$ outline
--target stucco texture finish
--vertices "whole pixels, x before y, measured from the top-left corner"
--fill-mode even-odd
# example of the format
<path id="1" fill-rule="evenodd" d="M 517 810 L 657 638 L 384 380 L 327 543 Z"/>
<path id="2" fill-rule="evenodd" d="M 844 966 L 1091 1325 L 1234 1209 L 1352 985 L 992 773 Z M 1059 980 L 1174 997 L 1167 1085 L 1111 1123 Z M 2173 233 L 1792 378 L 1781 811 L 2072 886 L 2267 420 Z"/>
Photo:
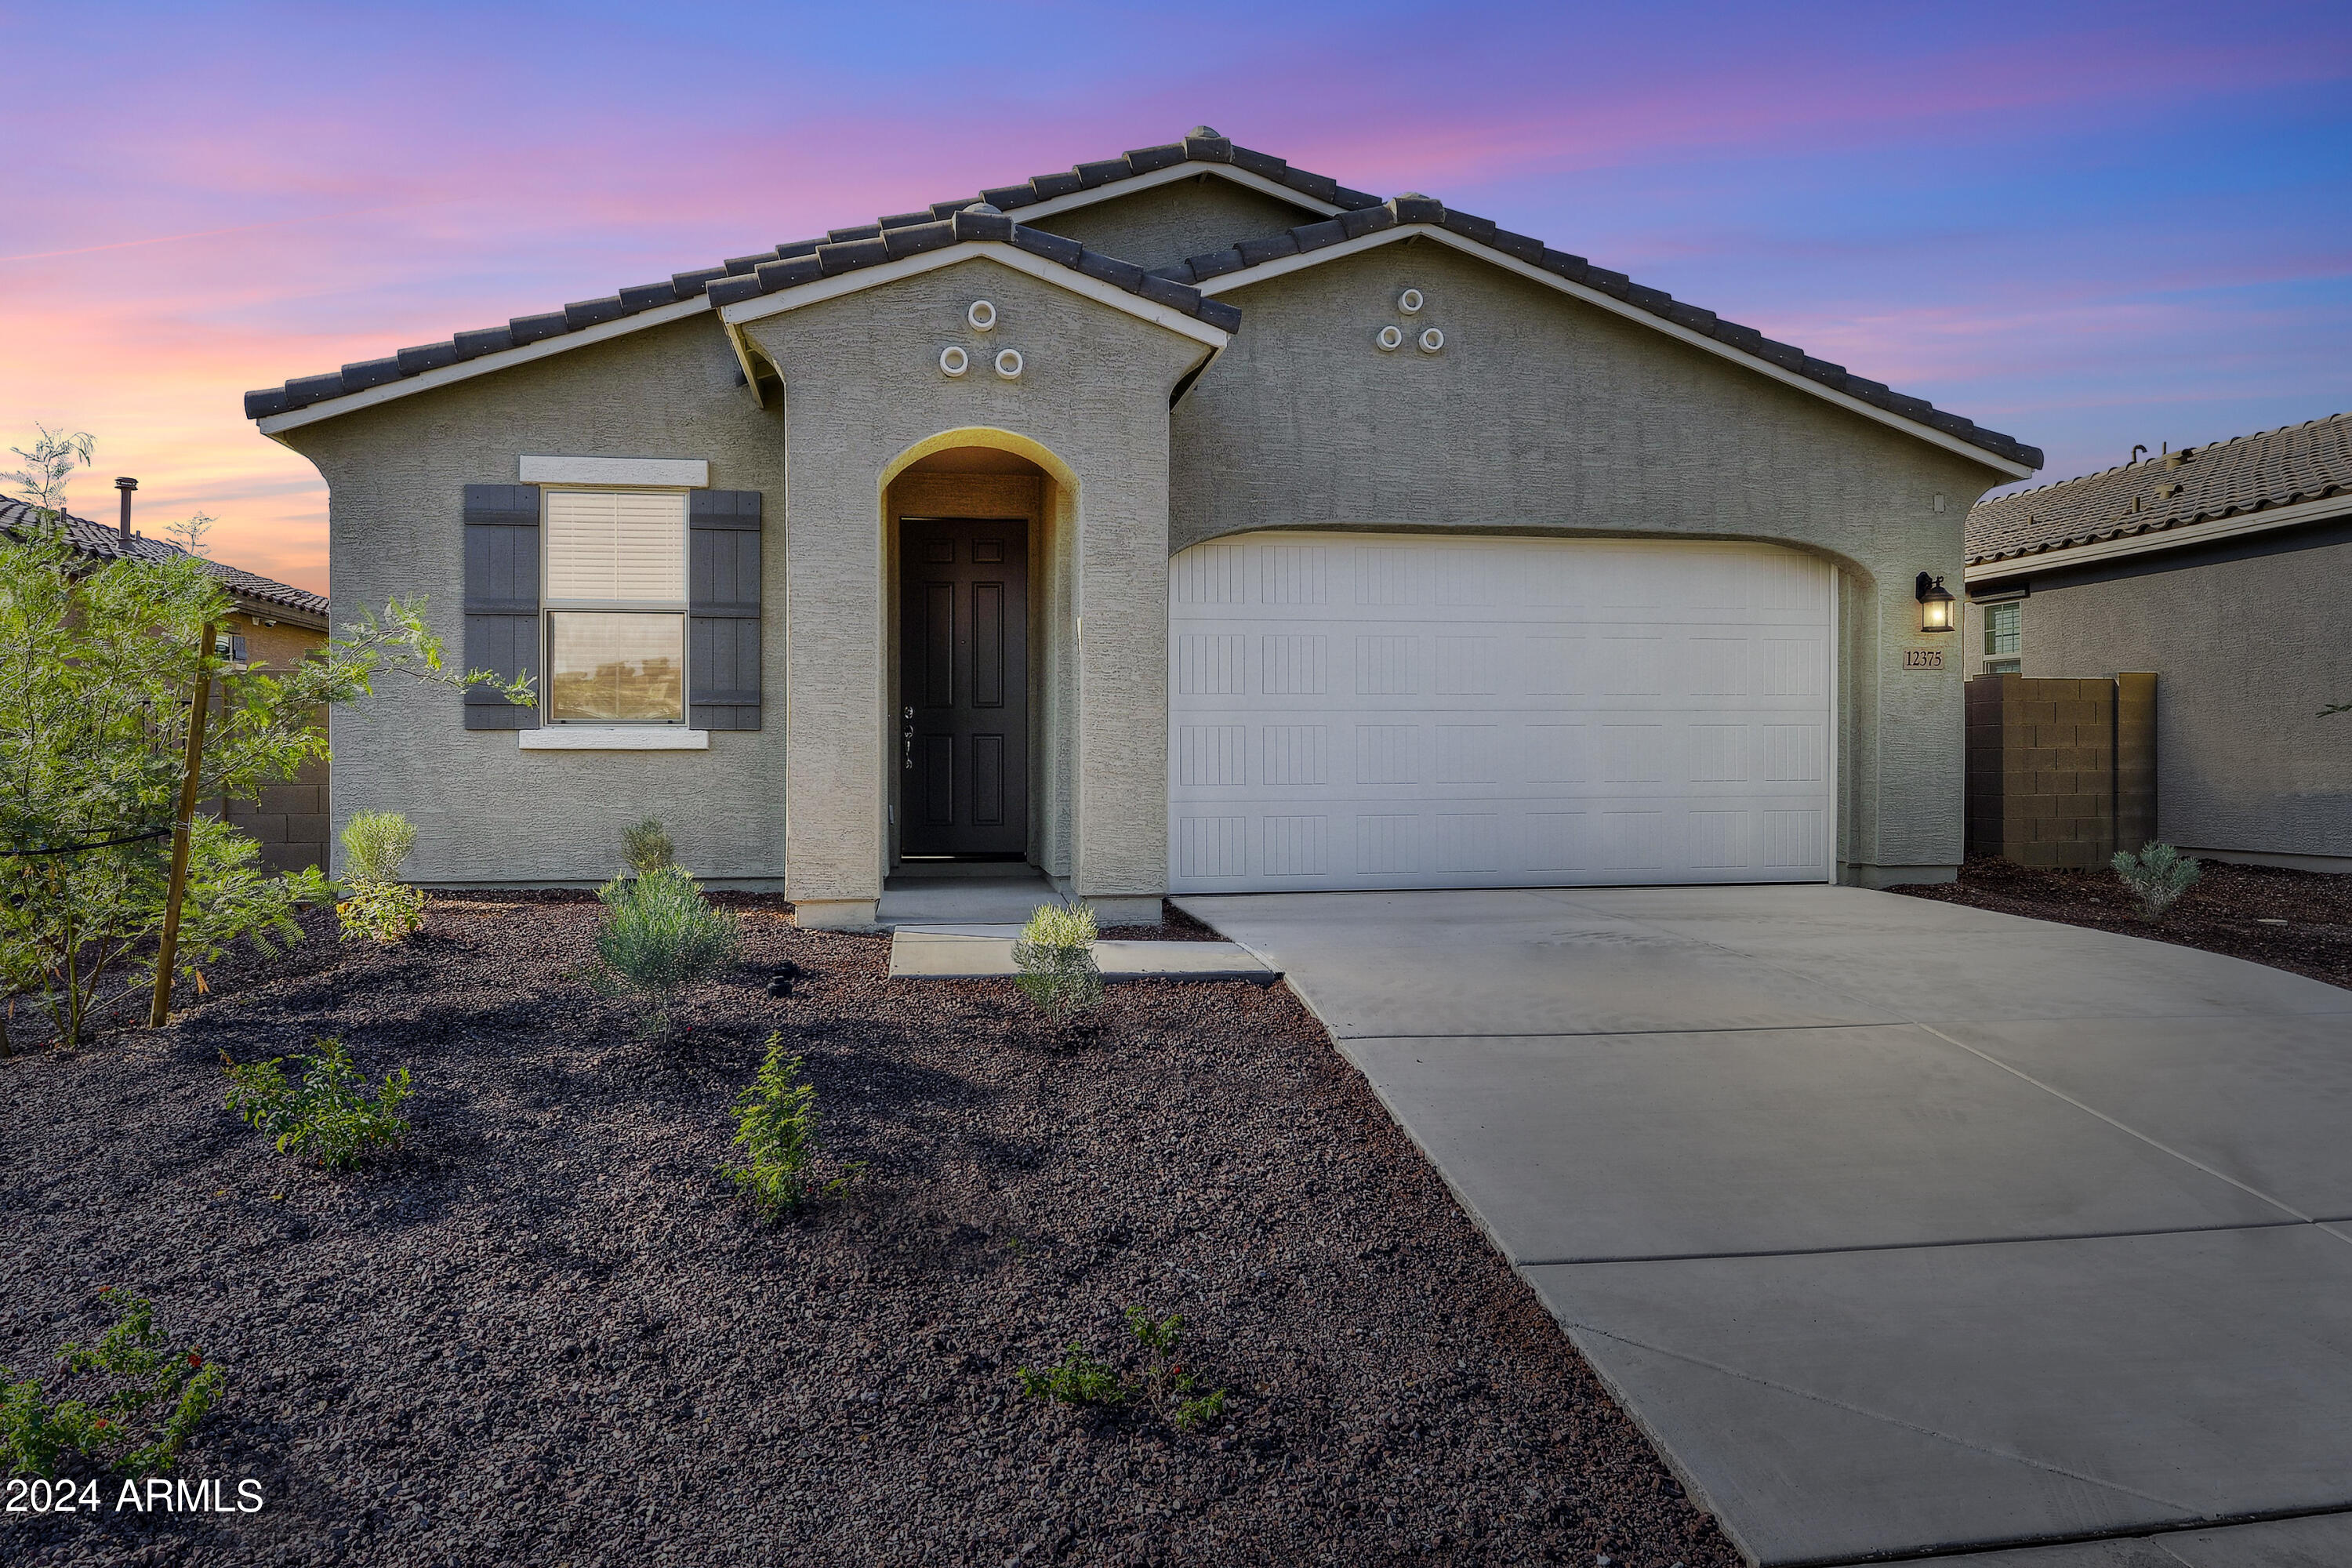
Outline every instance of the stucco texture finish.
<path id="1" fill-rule="evenodd" d="M 2069 571 L 2055 566 L 2030 575 L 2032 593 L 2018 603 L 2022 675 L 2087 678 L 2133 670 L 2157 673 L 2158 837 L 2181 847 L 2262 855 L 2352 858 L 2352 714 L 2318 718 L 2322 707 L 2352 700 L 2352 667 L 2332 599 L 2321 587 L 2352 576 L 2352 524 L 2336 523 L 2210 547 L 2187 546 Z M 1967 632 L 1970 668 L 1983 663 L 1983 605 L 1969 606 Z"/>
<path id="2" fill-rule="evenodd" d="M 1035 444 L 1066 467 L 1076 492 L 1076 520 L 1066 546 L 1076 565 L 1069 628 L 1047 627 L 1048 645 L 1066 636 L 1076 652 L 1075 756 L 1069 770 L 1076 890 L 1089 897 L 1157 896 L 1166 888 L 1166 588 L 1168 554 L 1168 396 L 1209 351 L 1192 339 L 982 258 L 752 321 L 743 329 L 782 374 L 791 457 L 784 549 L 788 700 L 784 796 L 789 803 L 787 891 L 797 900 L 853 902 L 876 898 L 887 860 L 884 479 L 904 453 L 944 431 L 1000 430 Z M 971 351 L 974 367 L 961 379 L 941 374 L 938 358 L 951 342 Z M 967 307 L 983 297 L 998 307 L 996 328 L 983 334 L 968 326 Z M 992 359 L 1010 347 L 1026 361 L 1017 381 L 994 374 Z"/>
<path id="3" fill-rule="evenodd" d="M 1278 234 L 1321 218 L 1322 213 L 1272 197 L 1218 175 L 1197 174 L 1181 181 L 1041 218 L 1032 226 L 1075 239 L 1090 248 L 1152 268 L 1228 247 L 1243 240 Z M 1015 221 L 1029 222 L 1017 209 Z"/>
<path id="4" fill-rule="evenodd" d="M 1840 856 L 1850 879 L 1874 884 L 1948 873 L 1963 855 L 1962 672 L 1954 658 L 1941 672 L 1904 671 L 1903 650 L 1938 643 L 1919 630 L 1912 581 L 1923 570 L 1960 581 L 1962 526 L 1969 503 L 2003 475 L 1438 243 L 1391 243 L 1228 293 L 1244 313 L 1244 329 L 1172 413 L 1171 531 L 1177 548 L 1224 534 L 1269 528 L 1381 528 L 1730 538 L 1787 542 L 1833 561 L 1841 570 L 1841 637 L 1846 661 L 1839 724 L 1843 763 Z M 1383 353 L 1374 334 L 1391 322 L 1408 330 L 1407 346 Z M 1443 352 L 1423 353 L 1412 338 L 1429 326 L 1444 332 Z M 1425 309 L 1406 317 L 1395 302 L 1408 286 L 1423 290 Z"/>
<path id="5" fill-rule="evenodd" d="M 782 593 L 784 436 L 778 411 L 758 409 L 735 382 L 737 361 L 711 320 L 695 317 L 295 429 L 285 437 L 328 480 L 336 629 L 393 596 L 427 596 L 427 618 L 457 662 L 464 647 L 462 489 L 467 483 L 516 483 L 521 455 L 705 458 L 713 487 L 764 492 L 763 595 L 772 623 Z M 769 883 L 785 876 L 783 672 L 781 637 L 763 647 L 763 729 L 712 733 L 707 752 L 520 752 L 514 731 L 467 731 L 456 692 L 395 676 L 332 718 L 334 827 L 360 810 L 403 811 L 418 826 L 418 841 L 404 874 L 425 884 L 600 883 L 619 869 L 623 829 L 648 813 L 666 822 L 686 868 L 730 885 Z"/>

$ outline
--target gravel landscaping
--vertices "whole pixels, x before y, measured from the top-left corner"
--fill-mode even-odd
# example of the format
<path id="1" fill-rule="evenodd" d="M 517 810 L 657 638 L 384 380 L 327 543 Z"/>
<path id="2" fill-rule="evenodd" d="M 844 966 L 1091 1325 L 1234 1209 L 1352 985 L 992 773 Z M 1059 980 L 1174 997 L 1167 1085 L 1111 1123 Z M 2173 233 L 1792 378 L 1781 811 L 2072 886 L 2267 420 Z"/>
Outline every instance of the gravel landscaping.
<path id="1" fill-rule="evenodd" d="M 327 914 L 286 958 L 225 967 L 172 1029 L 0 1062 L 0 1365 L 47 1376 L 58 1343 L 102 1329 L 100 1286 L 152 1296 L 161 1328 L 225 1367 L 229 1389 L 176 1473 L 262 1486 L 256 1514 L 0 1515 L 0 1561 L 11 1563 L 1549 1563 L 1730 1568 L 1738 1558 L 1287 991 L 1243 984 L 1123 984 L 1068 1037 L 1048 1038 L 1009 981 L 887 983 L 885 938 L 800 931 L 772 902 L 743 898 L 744 966 L 695 993 L 659 1042 L 587 983 L 597 905 L 575 896 L 436 898 L 423 938 L 399 950 L 337 944 Z M 415 1130 L 404 1152 L 345 1177 L 295 1165 L 224 1110 L 221 1053 L 244 1061 L 302 1049 L 336 1034 L 370 1075 L 409 1068 Z M 763 1226 L 713 1173 L 730 1155 L 731 1107 L 776 1028 L 804 1057 L 830 1155 L 866 1165 L 845 1197 Z M 1015 1369 L 1050 1365 L 1073 1338 L 1113 1365 L 1144 1366 L 1120 1312 L 1182 1313 L 1185 1370 L 1230 1395 L 1222 1423 L 1186 1431 L 1163 1405 L 1074 1409 L 1021 1394 Z M 766 994 L 787 960 L 806 972 L 789 999 Z"/>
<path id="2" fill-rule="evenodd" d="M 2111 870 L 2039 870 L 1990 856 L 1969 859 L 1954 884 L 1897 886 L 1893 892 L 2157 940 L 2256 962 L 2352 989 L 2352 876 L 2206 861 L 2201 879 L 2157 925 L 2138 918 L 2137 901 Z"/>

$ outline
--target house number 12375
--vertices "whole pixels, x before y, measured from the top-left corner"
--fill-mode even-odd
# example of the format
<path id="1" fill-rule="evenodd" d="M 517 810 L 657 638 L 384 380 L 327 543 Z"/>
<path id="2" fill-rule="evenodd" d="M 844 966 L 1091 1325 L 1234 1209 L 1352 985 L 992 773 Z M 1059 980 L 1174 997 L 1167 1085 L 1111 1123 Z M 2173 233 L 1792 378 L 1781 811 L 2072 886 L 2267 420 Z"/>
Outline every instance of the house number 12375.
<path id="1" fill-rule="evenodd" d="M 1904 650 L 1903 668 L 1908 670 L 1941 670 L 1944 667 L 1944 650 L 1937 648 L 1912 648 Z"/>

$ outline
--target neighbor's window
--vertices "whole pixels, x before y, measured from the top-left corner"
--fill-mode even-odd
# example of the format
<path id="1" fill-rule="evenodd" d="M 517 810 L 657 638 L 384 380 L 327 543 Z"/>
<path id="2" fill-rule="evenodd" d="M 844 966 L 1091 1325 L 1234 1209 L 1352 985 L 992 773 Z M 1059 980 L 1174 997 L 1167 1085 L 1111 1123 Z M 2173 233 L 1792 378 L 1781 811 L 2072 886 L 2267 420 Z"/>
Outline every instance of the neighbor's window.
<path id="1" fill-rule="evenodd" d="M 2021 652 L 2020 605 L 2014 601 L 1989 605 L 1986 610 L 1984 652 L 1990 656 L 2013 656 Z"/>
<path id="2" fill-rule="evenodd" d="M 546 502 L 546 590 L 550 719 L 555 722 L 680 722 L 684 721 L 687 497 L 677 492 L 549 490 Z"/>

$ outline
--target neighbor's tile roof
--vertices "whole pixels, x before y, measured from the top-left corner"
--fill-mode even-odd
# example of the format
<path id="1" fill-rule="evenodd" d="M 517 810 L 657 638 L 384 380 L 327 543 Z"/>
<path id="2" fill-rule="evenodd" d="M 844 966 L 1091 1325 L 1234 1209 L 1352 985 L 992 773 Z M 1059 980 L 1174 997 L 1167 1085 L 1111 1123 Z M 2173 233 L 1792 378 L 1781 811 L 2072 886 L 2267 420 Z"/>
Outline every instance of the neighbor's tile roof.
<path id="1" fill-rule="evenodd" d="M 134 534 L 127 548 L 120 537 L 119 524 L 104 524 L 69 513 L 63 513 L 68 540 L 79 553 L 98 560 L 131 559 L 162 561 L 190 553 L 173 542 Z M 282 607 L 324 618 L 330 614 L 329 597 L 311 593 L 223 563 L 204 559 L 204 563 L 236 599 Z M 40 524 L 34 509 L 20 500 L 0 500 L 0 531 L 16 537 Z"/>
<path id="2" fill-rule="evenodd" d="M 2342 414 L 2147 458 L 2107 470 L 1983 501 L 1971 510 L 1966 528 L 1966 561 L 1972 565 L 2179 528 L 2336 495 L 2352 496 L 2352 413 Z"/>
<path id="3" fill-rule="evenodd" d="M 719 306 L 965 240 L 986 239 L 1010 243 L 1231 331 L 1241 322 L 1235 307 L 1201 295 L 1192 285 L 1227 271 L 1403 223 L 1432 223 L 1604 292 L 1745 353 L 2032 468 L 2043 461 L 2040 450 L 1820 360 L 1612 271 L 1412 193 L 1389 202 L 1234 143 L 1206 127 L 1196 127 L 1184 140 L 947 202 L 725 262 L 489 328 L 245 395 L 246 416 L 257 419 L 706 294 Z M 1339 216 L 1154 272 L 1016 222 L 1018 209 L 1188 163 L 1227 164 L 1344 210 Z"/>

